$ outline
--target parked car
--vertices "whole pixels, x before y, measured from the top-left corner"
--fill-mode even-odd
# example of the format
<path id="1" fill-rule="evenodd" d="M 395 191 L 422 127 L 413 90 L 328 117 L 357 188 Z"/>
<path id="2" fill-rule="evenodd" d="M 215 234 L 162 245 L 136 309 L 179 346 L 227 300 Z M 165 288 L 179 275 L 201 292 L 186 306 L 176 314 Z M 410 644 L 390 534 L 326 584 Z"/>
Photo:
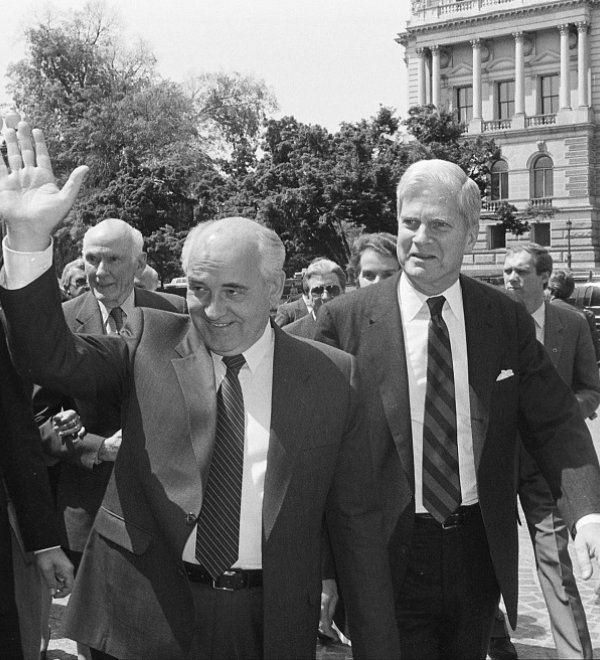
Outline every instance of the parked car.
<path id="1" fill-rule="evenodd" d="M 600 332 L 600 283 L 586 283 L 582 284 L 576 285 L 570 302 L 573 302 L 577 307 L 590 309 L 594 313 L 596 321 L 596 327 Z"/>

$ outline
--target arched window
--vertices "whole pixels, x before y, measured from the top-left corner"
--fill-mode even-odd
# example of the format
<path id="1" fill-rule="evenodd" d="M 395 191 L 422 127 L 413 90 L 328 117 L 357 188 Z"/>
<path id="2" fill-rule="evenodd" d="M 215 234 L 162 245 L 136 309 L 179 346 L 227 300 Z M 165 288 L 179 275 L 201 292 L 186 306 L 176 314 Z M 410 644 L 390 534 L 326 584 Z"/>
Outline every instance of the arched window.
<path id="1" fill-rule="evenodd" d="M 532 171 L 532 198 L 536 199 L 545 198 L 551 198 L 553 195 L 553 163 L 551 158 L 546 155 L 541 155 L 534 161 Z"/>
<path id="2" fill-rule="evenodd" d="M 508 164 L 503 160 L 498 160 L 491 166 L 491 175 L 490 198 L 492 201 L 497 200 L 507 200 L 509 197 L 508 174 Z"/>

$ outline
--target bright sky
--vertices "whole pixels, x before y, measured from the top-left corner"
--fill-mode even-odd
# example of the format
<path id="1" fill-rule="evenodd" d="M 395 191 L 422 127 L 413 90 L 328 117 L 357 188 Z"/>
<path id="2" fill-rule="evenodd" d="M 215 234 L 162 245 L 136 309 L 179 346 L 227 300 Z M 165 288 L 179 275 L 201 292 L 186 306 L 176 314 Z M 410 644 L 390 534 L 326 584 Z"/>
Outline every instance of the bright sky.
<path id="1" fill-rule="evenodd" d="M 381 104 L 396 108 L 403 117 L 406 112 L 406 72 L 403 48 L 393 40 L 404 29 L 409 18 L 410 0 L 107 0 L 106 5 L 115 9 L 121 17 L 124 37 L 141 37 L 150 45 L 158 60 L 158 69 L 163 76 L 182 82 L 190 72 L 213 71 L 236 71 L 264 79 L 278 99 L 282 114 L 294 115 L 301 122 L 321 124 L 334 131 L 342 121 L 355 121 L 373 116 Z M 7 64 L 23 56 L 22 29 L 49 3 L 36 0 L 21 0 L 3 13 L 1 21 L 3 37 L 0 43 L 0 74 L 4 75 Z M 55 0 L 51 6 L 64 10 L 84 6 L 82 0 Z M 1 78 L 2 102 L 7 99 Z"/>

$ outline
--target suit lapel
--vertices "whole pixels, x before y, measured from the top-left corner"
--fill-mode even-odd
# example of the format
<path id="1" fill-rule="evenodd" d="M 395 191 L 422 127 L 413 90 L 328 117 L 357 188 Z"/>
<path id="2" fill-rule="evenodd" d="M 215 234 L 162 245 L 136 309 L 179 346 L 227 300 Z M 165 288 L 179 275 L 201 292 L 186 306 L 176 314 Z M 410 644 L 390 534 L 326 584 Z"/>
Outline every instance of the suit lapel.
<path id="1" fill-rule="evenodd" d="M 495 358 L 499 357 L 491 352 L 492 348 L 498 344 L 495 337 L 494 313 L 490 299 L 484 295 L 483 285 L 478 286 L 469 279 L 461 276 L 460 281 L 462 290 L 468 360 L 470 410 L 475 468 L 478 469 L 487 432 L 489 417 L 488 412 L 490 404 L 491 390 L 490 383 L 494 382 L 498 367 Z"/>
<path id="2" fill-rule="evenodd" d="M 174 351 L 181 357 L 173 358 L 171 361 L 177 377 L 185 403 L 188 419 L 189 434 L 196 459 L 198 464 L 202 490 L 206 486 L 214 444 L 216 428 L 216 396 L 214 372 L 212 359 L 204 345 L 199 339 L 195 330 L 190 323 L 190 329 L 184 338 Z"/>
<path id="3" fill-rule="evenodd" d="M 546 302 L 545 305 L 544 345 L 554 367 L 557 368 L 559 363 L 564 340 L 564 327 L 559 316 L 556 312 L 552 305 Z"/>
<path id="4" fill-rule="evenodd" d="M 414 469 L 410 406 L 405 347 L 400 311 L 397 301 L 397 291 L 399 276 L 387 280 L 373 290 L 372 304 L 365 310 L 363 333 L 360 344 L 365 347 L 364 361 L 372 366 L 372 373 L 381 374 L 379 381 L 379 390 L 386 418 L 405 473 L 414 490 Z"/>
<path id="5" fill-rule="evenodd" d="M 75 312 L 75 318 L 76 324 L 73 330 L 78 333 L 97 334 L 105 334 L 105 329 L 103 324 L 99 305 L 93 293 L 90 291 L 76 299 L 81 300 L 81 304 Z"/>
<path id="6" fill-rule="evenodd" d="M 275 326 L 275 336 L 270 435 L 264 489 L 263 512 L 263 526 L 265 539 L 269 538 L 285 497 L 302 442 L 302 437 L 297 430 L 306 427 L 305 421 L 310 412 L 307 396 L 309 389 L 306 384 L 310 377 L 310 374 L 294 347 L 295 340 L 290 338 Z"/>

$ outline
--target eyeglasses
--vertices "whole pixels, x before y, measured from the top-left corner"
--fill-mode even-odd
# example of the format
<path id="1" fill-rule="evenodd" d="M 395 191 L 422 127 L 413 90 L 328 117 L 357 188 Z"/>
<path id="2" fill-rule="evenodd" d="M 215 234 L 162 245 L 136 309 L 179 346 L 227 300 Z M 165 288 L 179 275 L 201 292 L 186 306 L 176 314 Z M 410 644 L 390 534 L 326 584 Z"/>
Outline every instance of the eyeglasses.
<path id="1" fill-rule="evenodd" d="M 321 286 L 323 285 L 313 287 L 310 291 L 310 295 L 313 297 L 321 297 L 325 291 L 330 297 L 335 297 L 341 294 L 341 288 L 337 285 L 333 284 L 331 285 Z"/>

